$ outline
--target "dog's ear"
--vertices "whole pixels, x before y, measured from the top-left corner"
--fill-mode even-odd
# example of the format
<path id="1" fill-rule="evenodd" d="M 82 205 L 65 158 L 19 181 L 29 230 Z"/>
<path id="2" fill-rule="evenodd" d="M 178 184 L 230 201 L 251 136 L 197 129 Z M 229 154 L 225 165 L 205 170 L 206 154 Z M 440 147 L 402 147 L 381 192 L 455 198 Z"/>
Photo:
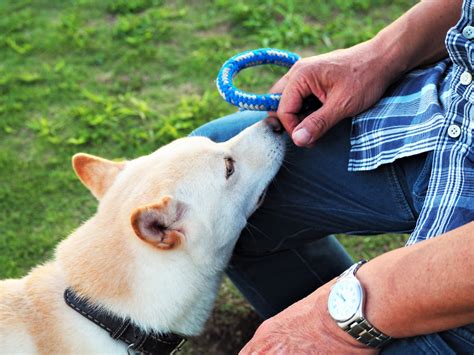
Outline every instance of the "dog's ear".
<path id="1" fill-rule="evenodd" d="M 124 162 L 115 162 L 91 155 L 82 153 L 80 153 L 73 156 L 72 161 L 73 168 L 76 174 L 84 185 L 88 188 L 97 199 L 101 199 L 112 184 L 118 174 L 123 168 L 125 164 Z"/>
<path id="2" fill-rule="evenodd" d="M 176 248 L 180 245 L 184 237 L 182 231 L 176 229 L 175 224 L 181 219 L 185 209 L 184 204 L 176 200 L 169 196 L 164 196 L 160 202 L 139 207 L 132 211 L 131 218 L 131 225 L 136 235 L 142 240 L 159 249 L 168 250 Z"/>

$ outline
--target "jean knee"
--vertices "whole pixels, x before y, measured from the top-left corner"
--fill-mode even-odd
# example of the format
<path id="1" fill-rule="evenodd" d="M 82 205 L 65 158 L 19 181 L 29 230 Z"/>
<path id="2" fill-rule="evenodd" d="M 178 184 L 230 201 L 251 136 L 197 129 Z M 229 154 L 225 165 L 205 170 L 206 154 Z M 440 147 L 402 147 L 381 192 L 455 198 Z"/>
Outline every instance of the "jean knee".
<path id="1" fill-rule="evenodd" d="M 266 112 L 248 111 L 240 111 L 235 113 L 215 120 L 207 123 L 191 132 L 190 136 L 203 136 L 208 138 L 215 142 L 222 142 L 228 140 L 239 133 L 246 128 L 261 120 L 266 116 Z"/>
<path id="2" fill-rule="evenodd" d="M 222 138 L 222 131 L 219 123 L 218 121 L 220 120 L 216 120 L 207 123 L 199 127 L 190 133 L 189 136 L 201 136 L 206 137 L 216 142 L 223 141 Z"/>

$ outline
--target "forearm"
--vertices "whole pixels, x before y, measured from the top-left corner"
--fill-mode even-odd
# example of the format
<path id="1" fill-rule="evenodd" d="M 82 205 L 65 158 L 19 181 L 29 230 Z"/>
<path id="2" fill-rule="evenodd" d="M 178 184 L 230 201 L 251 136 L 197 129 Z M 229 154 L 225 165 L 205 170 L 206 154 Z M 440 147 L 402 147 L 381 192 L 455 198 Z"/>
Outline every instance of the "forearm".
<path id="1" fill-rule="evenodd" d="M 474 221 L 464 226 L 446 234 L 412 246 L 398 249 L 380 256 L 365 265 L 358 271 L 357 275 L 366 291 L 366 318 L 383 332 L 397 338 L 431 333 L 446 330 L 474 322 Z"/>
<path id="2" fill-rule="evenodd" d="M 447 53 L 444 42 L 448 29 L 454 25 L 459 18 L 461 13 L 462 0 L 426 0 L 419 3 L 390 25 L 383 29 L 369 42 L 371 47 L 379 56 L 387 73 L 390 73 L 391 79 L 395 80 L 404 73 L 416 67 L 429 64 L 446 57 Z"/>

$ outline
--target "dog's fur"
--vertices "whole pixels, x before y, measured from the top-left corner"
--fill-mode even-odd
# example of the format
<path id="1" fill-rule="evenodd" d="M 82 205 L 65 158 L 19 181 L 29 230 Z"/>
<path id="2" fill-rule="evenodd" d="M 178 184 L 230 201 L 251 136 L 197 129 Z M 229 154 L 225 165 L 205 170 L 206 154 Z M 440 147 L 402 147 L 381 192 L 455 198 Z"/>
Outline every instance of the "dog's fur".
<path id="1" fill-rule="evenodd" d="M 282 135 L 276 135 L 268 125 L 262 122 L 247 129 L 226 143 L 217 144 L 202 136 L 179 139 L 149 155 L 130 161 L 118 163 L 85 154 L 78 154 L 73 157 L 73 167 L 81 181 L 99 201 L 97 213 L 57 246 L 54 260 L 35 268 L 24 279 L 0 281 L 0 353 L 123 353 L 126 348 L 124 344 L 111 338 L 106 332 L 71 309 L 64 303 L 63 292 L 68 287 L 109 311 L 123 317 L 128 317 L 137 325 L 147 330 L 179 333 L 187 336 L 199 334 L 211 310 L 223 272 L 236 241 L 248 218 L 257 207 L 262 193 L 276 173 L 282 161 L 284 148 Z"/>

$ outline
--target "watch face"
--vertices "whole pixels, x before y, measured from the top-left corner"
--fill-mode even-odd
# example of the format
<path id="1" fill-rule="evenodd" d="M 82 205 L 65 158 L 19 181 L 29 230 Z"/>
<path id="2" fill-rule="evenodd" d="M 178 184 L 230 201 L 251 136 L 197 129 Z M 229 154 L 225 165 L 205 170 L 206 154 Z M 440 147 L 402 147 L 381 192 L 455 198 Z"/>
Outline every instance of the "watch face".
<path id="1" fill-rule="evenodd" d="M 329 295 L 328 302 L 328 309 L 331 316 L 337 321 L 341 322 L 346 321 L 353 317 L 359 308 L 362 300 L 362 290 L 356 279 L 341 279 L 333 287 Z"/>

